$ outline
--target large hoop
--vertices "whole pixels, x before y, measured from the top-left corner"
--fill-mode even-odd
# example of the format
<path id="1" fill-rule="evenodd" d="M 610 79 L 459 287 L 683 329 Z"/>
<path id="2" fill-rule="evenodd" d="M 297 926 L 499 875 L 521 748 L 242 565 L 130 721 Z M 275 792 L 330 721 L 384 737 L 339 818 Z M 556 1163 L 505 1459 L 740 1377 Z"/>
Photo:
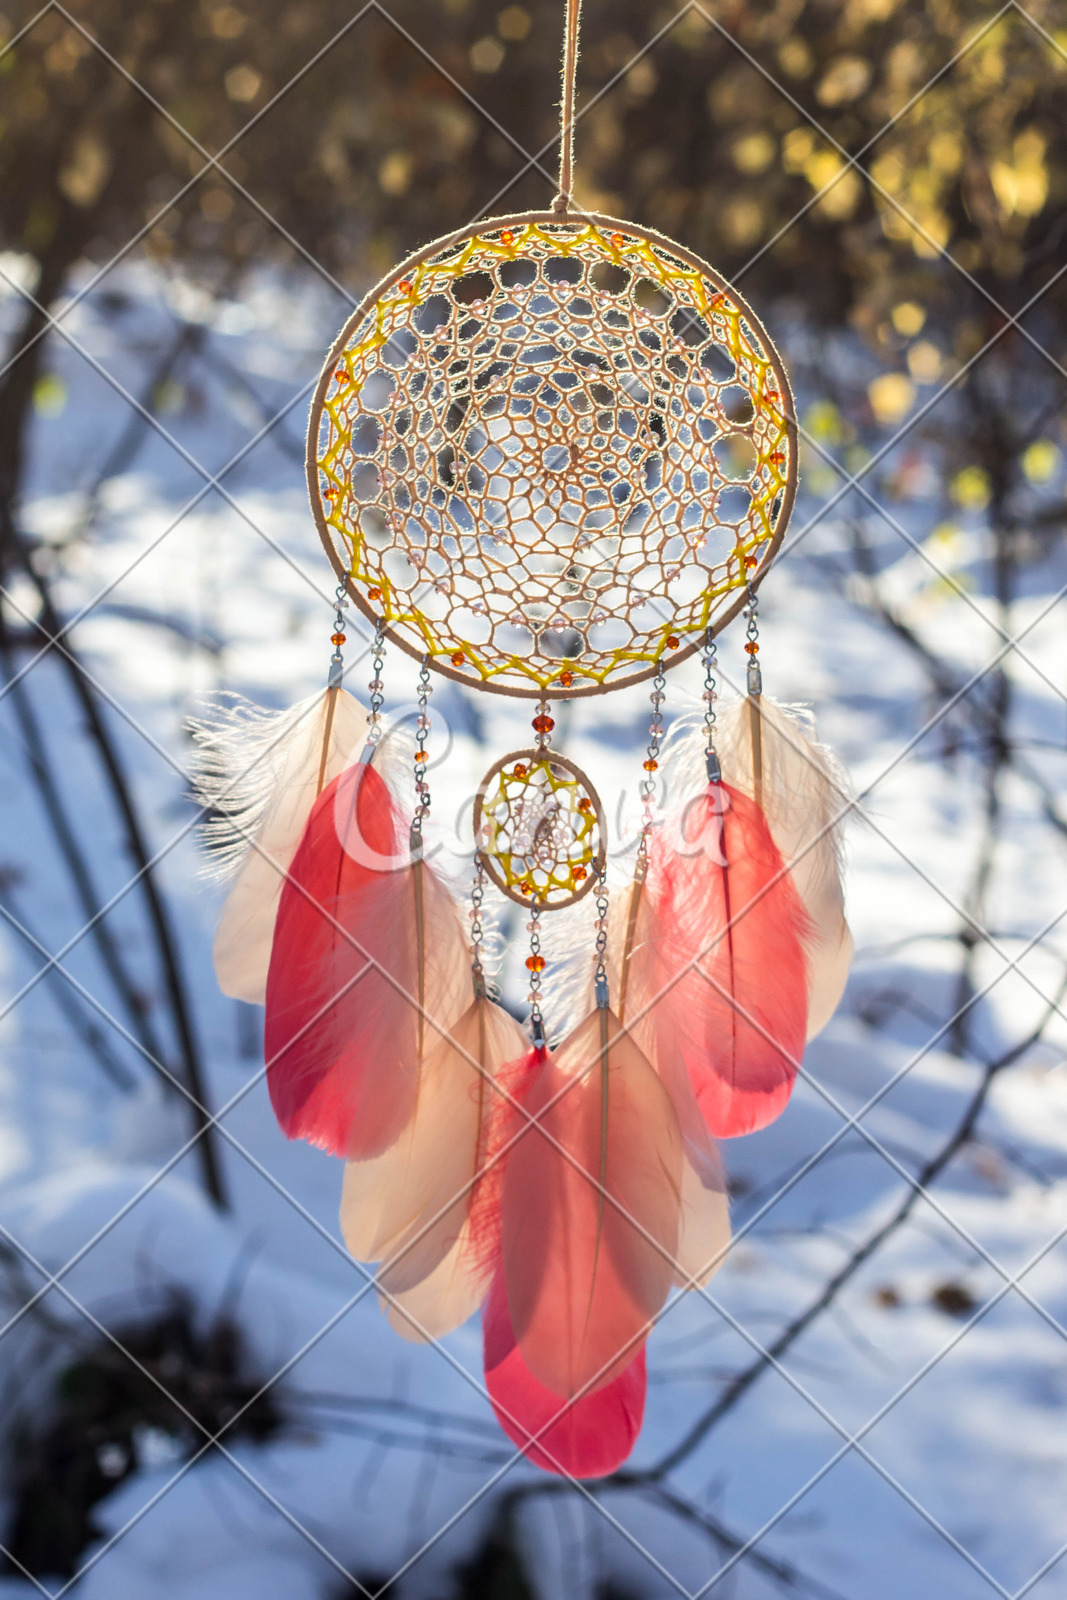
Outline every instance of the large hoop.
<path id="1" fill-rule="evenodd" d="M 685 659 L 738 613 L 778 551 L 796 494 L 796 419 L 785 370 L 769 338 L 742 298 L 702 259 L 647 228 L 601 216 L 545 212 L 493 219 L 435 241 L 396 267 L 361 303 L 331 348 L 312 402 L 307 461 L 312 510 L 330 561 L 357 606 L 396 646 L 460 683 L 527 698 L 571 698 L 638 683 Z"/>

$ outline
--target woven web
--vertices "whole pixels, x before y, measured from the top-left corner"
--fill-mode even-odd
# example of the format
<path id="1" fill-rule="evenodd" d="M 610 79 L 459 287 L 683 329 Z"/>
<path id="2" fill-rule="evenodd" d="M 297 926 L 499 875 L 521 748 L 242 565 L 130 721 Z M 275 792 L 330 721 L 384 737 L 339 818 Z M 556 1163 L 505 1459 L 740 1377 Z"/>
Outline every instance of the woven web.
<path id="1" fill-rule="evenodd" d="M 508 757 L 490 770 L 480 793 L 476 835 L 489 875 L 507 895 L 547 909 L 571 903 L 592 887 L 594 863 L 603 862 L 603 832 L 596 795 L 582 773 L 557 755 L 531 751 Z"/>
<path id="2" fill-rule="evenodd" d="M 577 693 L 642 678 L 721 616 L 767 555 L 786 515 L 794 469 L 781 370 L 768 340 L 747 309 L 710 275 L 641 234 L 613 224 L 515 219 L 437 248 L 393 275 L 357 313 L 336 347 L 311 426 L 318 453 L 311 484 L 325 536 L 359 603 L 413 653 L 472 685 L 520 693 Z"/>

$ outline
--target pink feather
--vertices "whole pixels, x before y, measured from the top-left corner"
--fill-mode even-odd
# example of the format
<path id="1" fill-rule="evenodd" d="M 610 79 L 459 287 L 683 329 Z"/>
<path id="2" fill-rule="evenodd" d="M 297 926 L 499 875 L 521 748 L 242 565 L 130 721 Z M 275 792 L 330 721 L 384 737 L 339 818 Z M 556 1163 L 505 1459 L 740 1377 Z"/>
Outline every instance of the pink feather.
<path id="1" fill-rule="evenodd" d="M 281 894 L 267 983 L 265 1044 L 271 1100 L 283 1132 L 350 1159 L 378 1156 L 395 1142 L 413 1115 L 423 1054 L 451 1026 L 471 994 L 469 958 L 451 894 L 425 863 L 411 863 L 406 832 L 386 784 L 372 766 L 358 763 L 333 780 L 316 801 Z"/>
<path id="2" fill-rule="evenodd" d="M 647 943 L 632 952 L 630 1016 L 643 1009 L 637 1037 L 654 1039 L 654 1057 L 665 1080 L 683 1065 L 708 1129 L 717 1138 L 749 1133 L 771 1122 L 787 1103 L 805 1043 L 808 985 L 804 946 L 809 921 L 760 809 L 746 795 L 725 784 L 715 784 L 668 819 L 650 843 L 643 924 Z"/>
<path id="3" fill-rule="evenodd" d="M 652 1068 L 609 1011 L 593 1013 L 566 1042 L 557 1060 L 548 1051 L 534 1051 L 518 1096 L 528 1122 L 509 1151 L 503 1186 L 501 1244 L 509 1321 L 526 1367 L 533 1379 L 565 1401 L 584 1389 L 605 1387 L 628 1367 L 669 1291 L 678 1241 L 682 1140 L 670 1100 Z"/>
<path id="4" fill-rule="evenodd" d="M 628 1456 L 641 1429 L 647 1383 L 643 1342 L 631 1359 L 608 1383 L 575 1399 L 563 1400 L 531 1374 L 512 1331 L 503 1274 L 498 1274 L 491 1287 L 483 1321 L 486 1383 L 497 1420 L 506 1434 L 537 1467 L 579 1478 L 600 1477 L 616 1469 Z"/>

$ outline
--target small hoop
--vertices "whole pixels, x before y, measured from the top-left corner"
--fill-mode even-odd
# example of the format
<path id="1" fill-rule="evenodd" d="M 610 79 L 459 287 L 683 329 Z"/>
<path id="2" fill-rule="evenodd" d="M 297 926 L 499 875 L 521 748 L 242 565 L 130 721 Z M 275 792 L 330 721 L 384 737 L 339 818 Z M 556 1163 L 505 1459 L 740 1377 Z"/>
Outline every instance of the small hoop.
<path id="1" fill-rule="evenodd" d="M 603 876 L 606 863 L 606 823 L 601 799 L 581 768 L 558 752 L 537 747 L 510 753 L 492 765 L 483 779 L 474 802 L 473 829 L 479 860 L 498 889 L 516 904 L 542 911 L 559 909 L 579 902 Z"/>

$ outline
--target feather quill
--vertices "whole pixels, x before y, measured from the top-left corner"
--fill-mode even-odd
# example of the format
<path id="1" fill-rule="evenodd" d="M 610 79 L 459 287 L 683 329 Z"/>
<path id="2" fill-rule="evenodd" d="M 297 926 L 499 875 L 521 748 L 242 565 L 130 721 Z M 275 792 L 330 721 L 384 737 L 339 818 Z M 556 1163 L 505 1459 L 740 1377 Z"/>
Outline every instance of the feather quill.
<path id="1" fill-rule="evenodd" d="M 201 831 L 210 852 L 209 870 L 218 878 L 234 880 L 216 930 L 212 959 L 222 992 L 249 1003 L 263 1004 L 281 887 L 319 792 L 359 755 L 365 744 L 369 716 L 358 700 L 343 689 L 328 689 L 280 713 L 263 710 L 237 696 L 228 696 L 213 716 L 189 724 L 199 747 L 195 776 L 195 796 L 214 815 Z"/>
<path id="2" fill-rule="evenodd" d="M 456 1021 L 470 994 L 469 958 L 452 893 L 427 863 L 411 860 L 406 830 L 385 781 L 372 766 L 358 762 L 332 781 L 315 803 L 281 893 L 267 984 L 265 1042 L 271 1100 L 284 1132 L 352 1160 L 379 1156 L 397 1140 L 414 1114 L 423 1055 Z"/>

